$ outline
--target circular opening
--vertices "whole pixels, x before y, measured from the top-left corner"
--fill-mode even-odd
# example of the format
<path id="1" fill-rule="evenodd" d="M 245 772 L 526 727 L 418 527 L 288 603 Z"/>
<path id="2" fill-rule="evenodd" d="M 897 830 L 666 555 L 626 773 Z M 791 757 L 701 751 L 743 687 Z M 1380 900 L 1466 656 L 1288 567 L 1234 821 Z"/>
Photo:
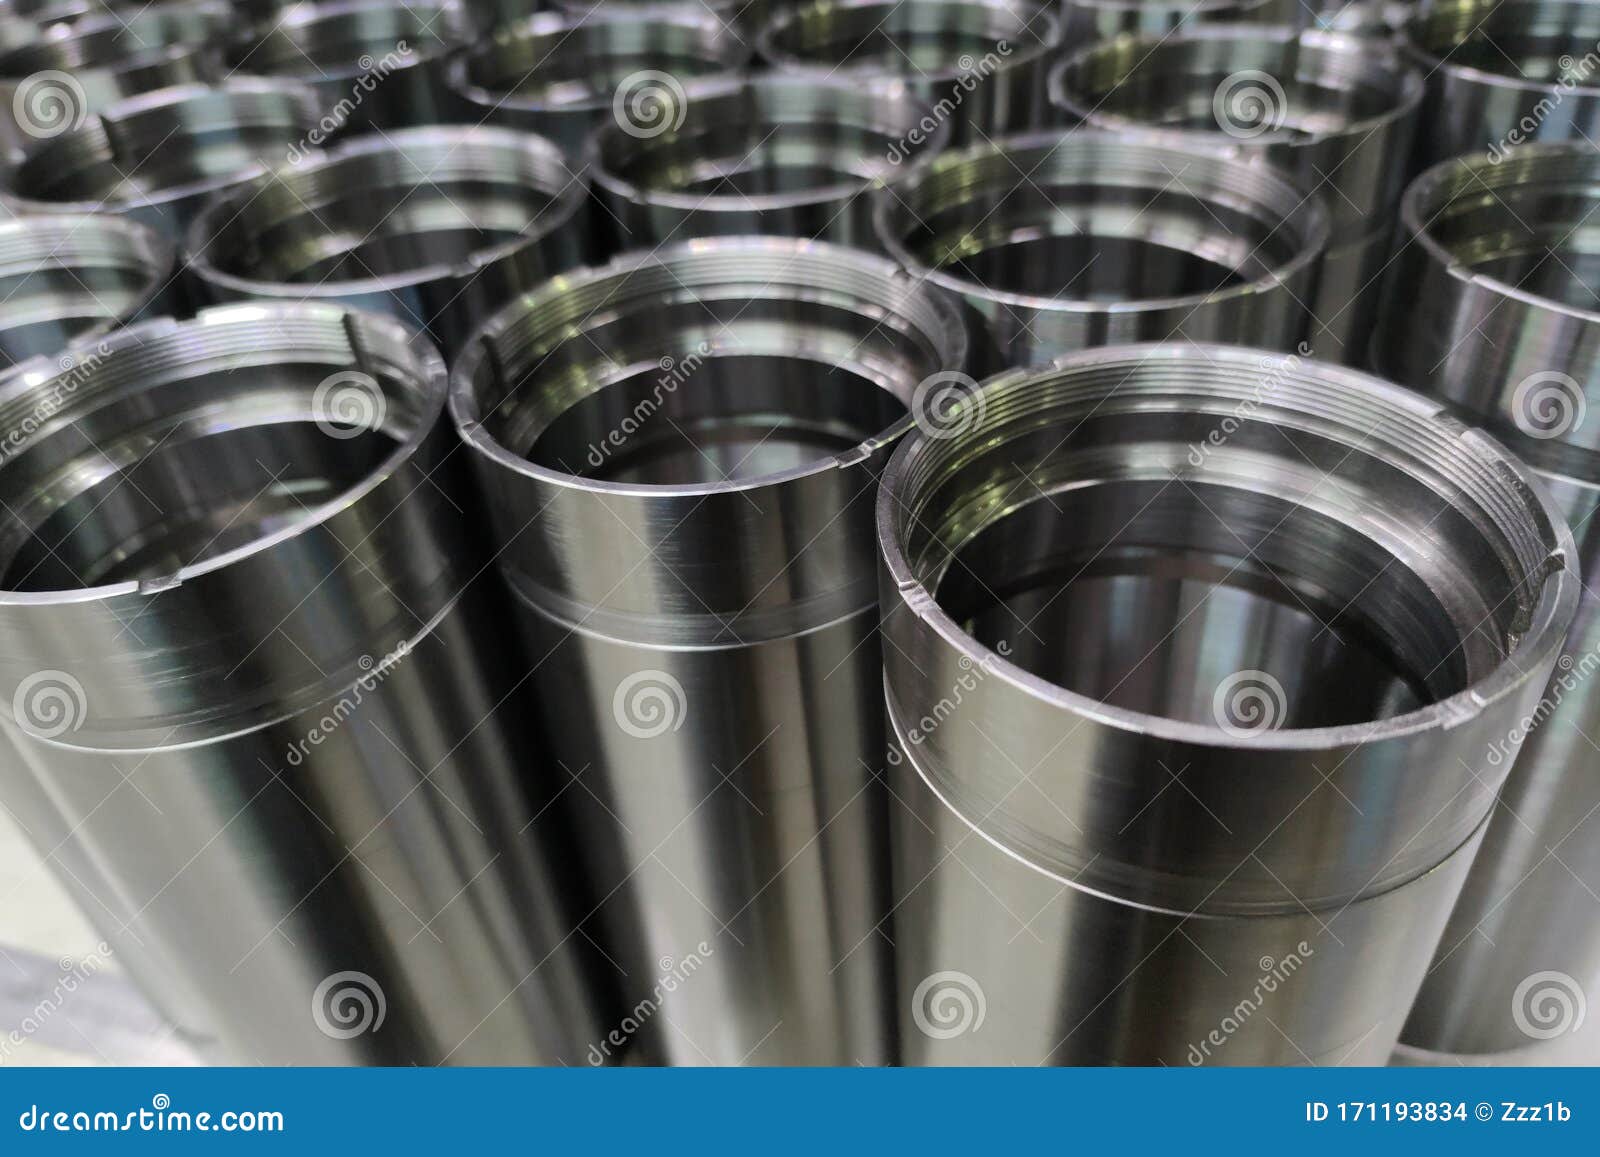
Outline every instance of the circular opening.
<path id="1" fill-rule="evenodd" d="M 1270 28 L 1246 31 L 1195 28 L 1168 38 L 1118 38 L 1068 58 L 1052 76 L 1052 91 L 1058 103 L 1076 115 L 1110 127 L 1122 121 L 1174 130 L 1218 134 L 1246 142 L 1303 142 L 1361 129 L 1372 121 L 1413 106 L 1420 97 L 1421 84 L 1381 50 L 1353 37 Z"/>
<path id="2" fill-rule="evenodd" d="M 940 158 L 923 174 L 880 202 L 879 228 L 890 248 L 956 289 L 1056 308 L 1091 307 L 1206 297 L 1274 281 L 1319 252 L 1328 228 L 1319 207 L 1264 170 L 1234 161 L 1084 135 L 1024 139 Z"/>
<path id="3" fill-rule="evenodd" d="M 1465 68 L 1523 83 L 1545 85 L 1564 80 L 1574 87 L 1594 88 L 1597 46 L 1600 42 L 1600 7 L 1592 3 L 1552 3 L 1547 0 L 1510 0 L 1490 6 L 1455 1 L 1433 5 L 1413 17 L 1406 29 L 1411 44 L 1447 68 Z"/>
<path id="4" fill-rule="evenodd" d="M 412 1 L 405 4 L 320 5 L 288 9 L 282 18 L 255 26 L 229 45 L 226 55 L 227 69 L 255 75 L 307 81 L 352 77 L 377 71 L 383 74 L 445 54 L 461 41 L 461 17 L 454 7 Z"/>
<path id="5" fill-rule="evenodd" d="M 192 228 L 190 246 L 196 261 L 208 270 L 241 280 L 304 287 L 306 292 L 368 280 L 409 280 L 452 269 L 551 232 L 579 207 L 587 188 L 572 176 L 560 151 L 538 137 L 502 130 L 464 127 L 458 130 L 412 129 L 366 139 L 332 151 L 323 159 L 283 170 L 210 207 Z"/>
<path id="6" fill-rule="evenodd" d="M 545 470 L 605 484 L 697 487 L 744 484 L 826 464 L 902 422 L 919 382 L 965 357 L 959 319 L 949 304 L 895 277 L 890 263 L 852 252 L 743 237 L 725 245 L 678 246 L 550 283 L 498 318 L 457 365 L 457 389 L 469 416 L 503 451 Z"/>
<path id="7" fill-rule="evenodd" d="M 365 340 L 387 343 L 389 361 L 359 369 L 338 316 L 264 315 L 253 306 L 231 324 L 157 322 L 118 334 L 97 352 L 91 346 L 73 370 L 19 392 L 15 383 L 3 396 L 7 409 L 33 414 L 28 437 L 0 460 L 0 494 L 10 515 L 0 533 L 0 591 L 52 592 L 168 578 L 323 517 L 327 506 L 368 480 L 429 421 L 427 368 L 405 363 L 407 352 L 389 331 L 366 333 Z"/>
<path id="8" fill-rule="evenodd" d="M 680 104 L 667 95 L 667 107 L 676 107 L 675 127 L 610 124 L 597 133 L 602 181 L 619 188 L 624 195 L 690 209 L 750 209 L 766 204 L 851 196 L 901 170 L 909 158 L 935 151 L 943 136 L 915 130 L 927 111 L 908 95 L 893 96 L 810 79 L 773 78 L 693 96 Z"/>
<path id="9" fill-rule="evenodd" d="M 1043 51 L 1055 40 L 1055 21 L 1041 6 L 1002 2 L 981 3 L 970 0 L 934 0 L 920 3 L 813 3 L 776 16 L 761 34 L 761 53 L 779 64 L 794 66 L 822 66 L 846 71 L 933 80 L 971 73 L 987 60 L 993 69 L 1017 56 L 1029 57 Z"/>
<path id="10" fill-rule="evenodd" d="M 129 319 L 165 285 L 171 269 L 172 253 L 149 231 L 117 219 L 77 217 L 23 217 L 0 227 L 0 298 L 6 305 L 0 312 L 0 367 L 8 367 L 36 356 L 57 354 L 76 336 Z"/>
<path id="11" fill-rule="evenodd" d="M 506 98 L 524 105 L 558 108 L 610 106 L 615 93 L 631 77 L 642 72 L 666 73 L 681 84 L 738 70 L 745 64 L 749 50 L 718 21 L 685 14 L 671 17 L 644 16 L 637 20 L 596 14 L 577 23 L 549 15 L 499 29 L 492 38 L 464 54 L 462 67 L 466 82 L 494 104 Z"/>
<path id="12" fill-rule="evenodd" d="M 1048 372 L 1006 374 L 977 396 L 971 430 L 961 438 L 919 440 L 895 458 L 879 513 L 893 529 L 889 563 L 926 587 L 955 628 L 1043 683 L 1115 711 L 1223 731 L 1301 730 L 1376 723 L 1409 715 L 1504 674 L 1507 659 L 1529 634 L 1549 630 L 1553 605 L 1545 578 L 1562 565 L 1563 530 L 1495 444 L 1438 418 L 1428 402 L 1366 377 L 1309 362 L 1230 347 L 1133 346 L 1066 359 Z"/>

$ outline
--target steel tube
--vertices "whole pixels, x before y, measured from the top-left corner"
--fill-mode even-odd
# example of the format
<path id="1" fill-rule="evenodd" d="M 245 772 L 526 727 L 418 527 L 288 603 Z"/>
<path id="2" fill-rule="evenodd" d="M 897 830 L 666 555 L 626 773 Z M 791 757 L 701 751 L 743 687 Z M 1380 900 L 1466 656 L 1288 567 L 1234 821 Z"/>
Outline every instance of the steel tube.
<path id="1" fill-rule="evenodd" d="M 96 870 L 74 882 L 106 939 L 181 1030 L 219 1038 L 223 1059 L 264 1063 L 578 1063 L 591 1032 L 588 964 L 574 960 L 561 890 L 569 857 L 542 806 L 548 793 L 517 731 L 519 670 L 500 647 L 501 598 L 469 516 L 445 408 L 445 367 L 432 348 L 389 319 L 326 306 L 244 304 L 140 324 L 71 350 L 75 366 L 29 362 L 0 380 L 0 424 L 27 434 L 0 464 L 0 731 L 6 776 L 30 781 L 26 799 L 47 798 L 68 833 L 66 862 L 87 861 Z"/>
<path id="2" fill-rule="evenodd" d="M 888 944 L 876 931 L 886 912 L 887 832 L 881 782 L 872 773 L 883 741 L 869 498 L 890 446 L 907 429 L 920 382 L 959 370 L 966 348 L 957 308 L 938 291 L 903 278 L 882 258 L 824 244 L 773 238 L 719 238 L 665 248 L 564 277 L 512 304 L 487 325 L 453 367 L 451 410 L 476 463 L 498 528 L 503 565 L 537 664 L 533 678 L 551 752 L 586 811 L 576 826 L 585 869 L 603 898 L 592 933 L 626 976 L 625 1006 L 648 1009 L 626 1039 L 605 1038 L 592 1061 L 627 1047 L 638 1060 L 687 1064 L 880 1064 L 893 1060 Z M 661 988 L 692 959 L 695 974 Z"/>
<path id="3" fill-rule="evenodd" d="M 451 60 L 449 86 L 472 110 L 470 118 L 540 133 L 558 142 L 575 157 L 581 157 L 591 132 L 614 117 L 619 98 L 625 103 L 642 74 L 669 77 L 688 100 L 704 91 L 708 80 L 724 80 L 746 67 L 751 47 L 708 12 L 677 11 L 639 16 L 602 11 L 580 18 L 549 12 L 503 27 Z"/>
<path id="4" fill-rule="evenodd" d="M 951 142 L 958 145 L 1037 128 L 1044 122 L 1046 61 L 1061 44 L 1059 21 L 1048 6 L 1028 0 L 930 0 L 909 4 L 886 0 L 820 0 L 778 10 L 761 28 L 757 40 L 760 56 L 776 68 L 792 74 L 843 79 L 893 92 L 905 86 L 951 126 Z"/>
<path id="5" fill-rule="evenodd" d="M 1042 363 L 1085 347 L 1182 334 L 1196 340 L 1229 340 L 1290 349 L 1305 336 L 1306 312 L 1330 229 L 1325 208 L 1272 170 L 1242 160 L 1087 132 L 1029 135 L 942 156 L 876 200 L 875 221 L 881 243 L 910 271 L 962 296 L 987 339 L 983 362 L 989 368 Z"/>
<path id="6" fill-rule="evenodd" d="M 514 295 L 589 259 L 588 182 L 572 172 L 560 148 L 534 134 L 486 126 L 457 126 L 401 130 L 361 137 L 276 170 L 208 203 L 187 232 L 186 259 L 200 292 L 215 301 L 260 298 L 327 301 L 385 313 L 430 333 L 447 353 L 455 350 L 472 328 Z"/>
<path id="7" fill-rule="evenodd" d="M 1203 23 L 1277 23 L 1293 17 L 1281 0 L 1107 0 L 1062 0 L 1063 43 L 1073 47 L 1126 34 L 1160 36 Z"/>
<path id="8" fill-rule="evenodd" d="M 1414 173 L 1457 155 L 1486 154 L 1497 159 L 1527 142 L 1583 141 L 1600 131 L 1600 4 L 1592 0 L 1443 0 L 1420 7 L 1404 27 L 1404 48 L 1429 77 L 1412 169 Z"/>
<path id="9" fill-rule="evenodd" d="M 1058 63 L 1049 77 L 1051 101 L 1076 121 L 1140 140 L 1202 143 L 1265 159 L 1326 201 L 1340 239 L 1370 234 L 1387 218 L 1403 187 L 1405 166 L 1424 89 L 1423 76 L 1380 44 L 1352 35 L 1271 27 L 1213 26 L 1162 37 L 1122 38 L 1078 51 Z"/>
<path id="10" fill-rule="evenodd" d="M 221 78 L 214 42 L 227 25 L 227 4 L 217 1 L 184 4 L 155 4 L 138 11 L 87 18 L 56 34 L 43 35 L 0 54 L 0 147 L 9 152 L 25 148 L 30 142 L 69 130 L 87 116 L 125 97 L 170 86 L 211 81 Z"/>
<path id="11" fill-rule="evenodd" d="M 995 378 L 894 454 L 878 499 L 886 697 L 897 744 L 896 879 L 894 932 L 908 1063 L 1382 1063 L 1389 1053 L 1458 890 L 1505 772 L 1487 754 L 1538 697 L 1577 607 L 1572 538 L 1558 512 L 1509 453 L 1419 396 L 1345 368 L 1237 347 L 1169 343 L 1095 350 Z"/>
<path id="12" fill-rule="evenodd" d="M 944 146 L 950 126 L 908 93 L 888 94 L 838 81 L 772 76 L 726 85 L 683 101 L 663 82 L 644 83 L 629 93 L 619 120 L 601 127 L 590 140 L 588 157 L 596 187 L 618 223 L 624 247 L 646 246 L 695 237 L 753 234 L 787 235 L 873 248 L 870 193 L 889 179 L 903 179 Z"/>
<path id="13" fill-rule="evenodd" d="M 368 129 L 451 123 L 456 106 L 445 83 L 446 59 L 467 39 L 468 23 L 464 12 L 450 0 L 407 0 L 406 4 L 379 0 L 337 0 L 331 3 L 297 4 L 274 14 L 230 41 L 224 57 L 229 74 L 275 79 L 308 87 L 321 111 L 325 136 Z"/>
<path id="14" fill-rule="evenodd" d="M 172 312 L 177 303 L 174 247 L 165 238 L 133 222 L 109 216 L 40 216 L 17 218 L 0 225 L 0 297 L 6 304 L 0 315 L 0 370 L 37 356 L 56 357 L 72 340 L 98 338 L 140 317 Z M 0 439 L 0 458 L 8 452 L 7 442 Z"/>
<path id="15" fill-rule="evenodd" d="M 180 242 L 187 225 L 207 197 L 253 177 L 280 160 L 318 124 L 315 104 L 302 89 L 271 82 L 234 79 L 221 86 L 179 86 L 128 98 L 86 118 L 78 128 L 34 143 L 4 174 L 6 201 L 12 210 L 26 213 L 107 212 L 135 218 Z"/>

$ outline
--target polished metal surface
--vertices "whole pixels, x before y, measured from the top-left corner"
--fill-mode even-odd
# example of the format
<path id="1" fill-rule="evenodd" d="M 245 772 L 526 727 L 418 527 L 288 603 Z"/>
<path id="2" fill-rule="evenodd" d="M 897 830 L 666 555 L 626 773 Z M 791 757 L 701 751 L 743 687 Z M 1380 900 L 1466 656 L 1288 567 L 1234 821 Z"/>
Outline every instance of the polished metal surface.
<path id="1" fill-rule="evenodd" d="M 446 60 L 467 38 L 468 24 L 464 11 L 451 0 L 339 0 L 290 6 L 241 31 L 228 45 L 223 58 L 229 76 L 258 76 L 307 87 L 317 103 L 326 134 L 453 122 L 458 108 L 445 84 Z"/>
<path id="2" fill-rule="evenodd" d="M 1145 339 L 1231 340 L 1288 349 L 1305 337 L 1309 304 L 1330 229 L 1325 207 L 1268 168 L 1244 160 L 1082 131 L 1028 135 L 937 157 L 927 168 L 877 197 L 875 221 L 880 241 L 909 271 L 961 295 L 976 318 L 975 329 L 988 337 L 981 358 L 987 369 L 1042 363 L 1087 347 Z"/>
<path id="3" fill-rule="evenodd" d="M 1557 471 L 1586 475 L 1600 444 L 1600 420 L 1584 420 L 1587 410 L 1600 408 L 1600 299 L 1593 276 L 1600 267 L 1600 239 L 1592 227 L 1600 202 L 1600 155 L 1588 144 L 1525 145 L 1499 163 L 1481 155 L 1445 162 L 1425 173 L 1408 188 L 1403 202 L 1397 254 L 1385 287 L 1386 303 L 1375 338 L 1373 366 L 1391 379 L 1446 399 L 1469 415 L 1477 415 L 1514 449 Z"/>
<path id="4" fill-rule="evenodd" d="M 186 239 L 186 259 L 199 291 L 213 300 L 261 298 L 326 301 L 390 314 L 416 328 L 428 330 L 447 353 L 454 351 L 474 325 L 518 293 L 589 259 L 589 186 L 554 143 L 532 134 L 488 126 L 454 126 L 395 130 L 355 138 L 295 165 L 287 164 L 210 202 L 193 222 Z"/>
<path id="5" fill-rule="evenodd" d="M 1293 0 L 1201 0 L 1061 0 L 1063 43 L 1071 49 L 1087 43 L 1126 34 L 1158 36 L 1203 23 L 1264 23 L 1289 22 L 1299 7 Z"/>
<path id="6" fill-rule="evenodd" d="M 1048 62 L 1061 43 L 1059 23 L 1050 5 L 1029 0 L 922 0 L 913 4 L 891 0 L 813 0 L 802 5 L 780 9 L 761 29 L 757 41 L 761 57 L 781 72 L 867 84 L 892 93 L 905 85 L 951 127 L 951 143 L 960 145 L 1041 127 L 1045 119 L 1044 81 Z"/>
<path id="7" fill-rule="evenodd" d="M 1070 54 L 1050 72 L 1050 98 L 1071 120 L 1118 133 L 1123 138 L 1198 142 L 1266 160 L 1325 200 L 1340 240 L 1371 234 L 1385 222 L 1404 185 L 1404 167 L 1424 89 L 1421 73 L 1379 44 L 1351 35 L 1277 27 L 1228 26 L 1196 27 L 1176 35 L 1120 38 Z"/>
<path id="8" fill-rule="evenodd" d="M 24 213 L 106 212 L 135 218 L 180 241 L 189 222 L 208 196 L 232 187 L 279 163 L 317 124 L 316 104 L 301 88 L 260 80 L 232 80 L 220 86 L 179 86 L 128 98 L 86 118 L 77 128 L 35 142 L 4 175 L 4 201 L 11 210 Z"/>
<path id="9" fill-rule="evenodd" d="M 676 90 L 691 99 L 705 90 L 707 81 L 722 81 L 744 69 L 751 55 L 751 45 L 707 11 L 678 10 L 638 15 L 601 10 L 583 17 L 546 13 L 500 28 L 450 61 L 450 88 L 469 106 L 471 122 L 485 121 L 545 134 L 580 159 L 591 132 L 616 118 L 619 100 L 625 116 L 636 91 L 647 100 L 671 101 Z M 670 120 L 675 110 L 662 105 L 657 111 Z"/>
<path id="10" fill-rule="evenodd" d="M 464 507 L 465 468 L 444 415 L 446 374 L 437 353 L 392 320 L 326 306 L 249 304 L 214 308 L 191 321 L 153 320 L 71 348 L 72 368 L 41 358 L 0 379 L 0 418 L 26 435 L 0 462 L 0 732 L 9 797 L 52 808 L 45 838 L 67 832 L 57 863 L 88 865 L 68 881 L 119 957 L 182 1031 L 219 1040 L 221 1059 L 260 1063 L 578 1063 L 596 1028 L 585 979 L 598 975 L 568 936 L 569 852 L 542 801 L 550 790 L 522 739 L 518 671 L 505 650 L 500 592 Z"/>
<path id="11" fill-rule="evenodd" d="M 885 674 L 898 796 L 894 923 L 906 1063 L 1381 1063 L 1389 1054 L 1471 858 L 1507 767 L 1492 756 L 1539 697 L 1577 607 L 1572 536 L 1528 472 L 1488 437 L 1448 418 L 1437 403 L 1348 369 L 1240 347 L 1168 343 L 1095 350 L 993 379 L 895 452 L 878 497 Z"/>
<path id="12" fill-rule="evenodd" d="M 0 371 L 39 355 L 54 359 L 71 340 L 99 338 L 116 327 L 143 317 L 171 313 L 182 304 L 177 289 L 174 247 L 165 238 L 133 222 L 109 216 L 38 216 L 17 218 L 0 224 L 0 343 Z M 8 451 L 7 440 L 0 437 L 0 458 Z"/>
<path id="13" fill-rule="evenodd" d="M 887 93 L 845 82 L 773 75 L 744 83 L 725 84 L 682 101 L 664 82 L 632 89 L 616 120 L 599 128 L 590 141 L 588 162 L 597 190 L 617 222 L 621 247 L 633 248 L 704 236 L 772 233 L 874 248 L 870 193 L 887 181 L 907 179 L 944 146 L 950 126 L 907 92 Z"/>
<path id="14" fill-rule="evenodd" d="M 966 346 L 956 306 L 937 290 L 902 277 L 886 259 L 819 243 L 773 238 L 717 238 L 630 255 L 535 290 L 493 318 L 453 366 L 451 411 L 476 463 L 535 665 L 532 681 L 549 752 L 569 781 L 583 866 L 602 900 L 587 929 L 619 969 L 626 1007 L 645 1009 L 622 1043 L 635 1059 L 683 1064 L 882 1064 L 895 1059 L 888 942 L 878 932 L 887 912 L 887 800 L 876 771 L 883 742 L 870 501 L 878 472 L 926 391 L 918 384 L 958 378 Z M 693 975 L 662 987 L 693 960 Z"/>
<path id="15" fill-rule="evenodd" d="M 1600 3 L 1595 0 L 1438 0 L 1421 6 L 1404 27 L 1403 45 L 1429 78 L 1411 172 L 1462 154 L 1485 155 L 1498 159 L 1531 141 L 1584 141 L 1600 134 Z"/>
<path id="16" fill-rule="evenodd" d="M 1310 302 L 1311 325 L 1308 345 L 1318 359 L 1363 369 L 1368 368 L 1372 334 L 1377 321 L 1393 246 L 1393 223 L 1384 220 L 1374 232 L 1346 243 L 1334 243 L 1322 261 L 1315 297 Z"/>
<path id="17" fill-rule="evenodd" d="M 229 9 L 221 0 L 203 0 L 193 3 L 152 4 L 140 10 L 85 18 L 74 25 L 49 31 L 0 53 L 0 148 L 11 154 L 34 141 L 70 129 L 87 114 L 98 111 L 125 97 L 174 85 L 213 81 L 222 78 L 215 43 L 226 27 Z"/>

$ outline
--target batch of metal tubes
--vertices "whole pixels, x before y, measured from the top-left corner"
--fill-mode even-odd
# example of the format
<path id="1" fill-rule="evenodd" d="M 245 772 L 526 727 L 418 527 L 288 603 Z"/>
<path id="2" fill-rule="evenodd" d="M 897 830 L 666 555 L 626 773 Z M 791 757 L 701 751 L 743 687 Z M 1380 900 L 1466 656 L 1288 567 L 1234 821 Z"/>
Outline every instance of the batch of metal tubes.
<path id="1" fill-rule="evenodd" d="M 1432 4 L 1274 0 L 558 0 L 0 0 L 0 801 L 181 1039 L 208 1061 L 279 1064 L 735 1065 L 1600 1063 L 1600 744 L 1600 186 L 1600 0 L 1437 0 Z"/>

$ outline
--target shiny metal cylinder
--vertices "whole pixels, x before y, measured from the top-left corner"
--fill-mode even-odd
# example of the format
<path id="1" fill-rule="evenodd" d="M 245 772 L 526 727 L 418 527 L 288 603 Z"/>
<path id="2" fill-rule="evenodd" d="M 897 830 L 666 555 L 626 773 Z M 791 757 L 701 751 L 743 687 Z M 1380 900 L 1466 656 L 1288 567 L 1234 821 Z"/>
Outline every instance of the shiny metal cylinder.
<path id="1" fill-rule="evenodd" d="M 1292 19 L 1283 0 L 1123 0 L 1061 0 L 1063 43 L 1071 48 L 1124 34 L 1160 36 L 1203 23 L 1275 23 Z"/>
<path id="2" fill-rule="evenodd" d="M 662 85 L 662 100 L 679 91 L 690 100 L 705 90 L 707 81 L 724 80 L 746 67 L 752 47 L 709 12 L 680 10 L 638 17 L 601 11 L 581 18 L 548 12 L 501 28 L 452 59 L 449 68 L 449 87 L 470 109 L 469 119 L 542 133 L 581 159 L 590 133 L 616 117 L 620 101 L 625 116 L 632 93 L 652 83 Z"/>
<path id="3" fill-rule="evenodd" d="M 951 124 L 951 143 L 959 145 L 1038 128 L 1044 123 L 1047 62 L 1061 44 L 1060 26 L 1051 5 L 1033 0 L 921 0 L 915 4 L 890 0 L 817 0 L 777 11 L 760 30 L 757 43 L 761 57 L 775 68 L 790 74 L 841 79 L 894 92 L 904 85 L 933 110 L 935 117 Z"/>
<path id="4" fill-rule="evenodd" d="M 413 327 L 427 330 L 448 354 L 456 349 L 473 327 L 518 293 L 589 259 L 589 183 L 572 172 L 564 152 L 541 136 L 489 126 L 453 126 L 397 130 L 355 138 L 294 165 L 285 165 L 208 203 L 187 232 L 185 260 L 199 292 L 214 301 L 260 298 L 325 301 L 389 314 Z"/>
<path id="5" fill-rule="evenodd" d="M 876 199 L 875 222 L 881 243 L 909 270 L 962 296 L 975 318 L 974 329 L 987 337 L 980 363 L 987 369 L 1048 362 L 1061 355 L 1093 346 L 1178 336 L 1292 348 L 1306 335 L 1307 311 L 1331 228 L 1323 205 L 1265 166 L 1234 158 L 1084 131 L 1027 135 L 944 155 Z"/>
<path id="6" fill-rule="evenodd" d="M 943 428 L 908 439 L 887 466 L 878 502 L 885 677 L 897 785 L 894 936 L 906 1063 L 1145 1064 L 1382 1063 L 1388 1056 L 1467 869 L 1504 773 L 1487 752 L 1537 699 L 1575 612 L 1579 585 L 1566 524 L 1523 467 L 1489 438 L 1445 417 L 1438 404 L 1346 368 L 1234 346 L 1165 343 L 1085 351 L 1046 368 L 1005 373 L 945 411 Z"/>
<path id="7" fill-rule="evenodd" d="M 451 410 L 477 466 L 498 529 L 500 557 L 537 665 L 532 678 L 552 757 L 569 781 L 584 869 L 603 898 L 589 932 L 618 967 L 635 1022 L 597 1042 L 594 1064 L 630 1049 L 634 1059 L 679 1064 L 883 1064 L 895 1059 L 886 917 L 888 801 L 875 771 L 883 741 L 870 502 L 877 476 L 924 381 L 958 377 L 966 347 L 956 305 L 879 257 L 826 244 L 778 238 L 715 238 L 624 256 L 604 267 L 566 275 L 493 318 L 453 366 Z M 662 986 L 693 960 L 693 976 Z"/>
<path id="8" fill-rule="evenodd" d="M 632 248 L 704 236 L 785 235 L 874 248 L 870 193 L 887 181 L 905 179 L 944 146 L 951 127 L 906 91 L 890 94 L 844 82 L 771 75 L 741 84 L 725 84 L 684 101 L 660 79 L 637 86 L 621 104 L 621 118 L 598 129 L 590 140 L 588 159 L 596 189 L 617 221 L 621 246 Z"/>
<path id="9" fill-rule="evenodd" d="M 1073 53 L 1051 70 L 1050 99 L 1072 120 L 1138 139 L 1196 143 L 1227 148 L 1271 163 L 1327 202 L 1337 237 L 1345 241 L 1373 233 L 1387 220 L 1404 184 L 1406 162 L 1424 89 L 1423 77 L 1396 54 L 1359 36 L 1280 27 L 1214 26 L 1162 37 L 1122 38 Z"/>
<path id="10" fill-rule="evenodd" d="M 363 130 L 449 123 L 458 120 L 457 107 L 445 83 L 446 61 L 468 38 L 467 14 L 452 0 L 338 0 L 289 6 L 231 39 L 224 57 L 229 74 L 275 79 L 308 87 L 320 110 L 318 145 L 338 134 Z"/>
<path id="11" fill-rule="evenodd" d="M 1600 155 L 1587 144 L 1525 145 L 1498 164 L 1481 155 L 1443 162 L 1411 184 L 1403 200 L 1397 253 L 1385 287 L 1386 304 L 1375 336 L 1374 365 L 1386 376 L 1449 401 L 1466 414 L 1478 416 L 1515 450 L 1558 471 L 1585 476 L 1600 445 L 1600 413 L 1600 298 L 1594 290 L 1600 247 L 1584 226 L 1600 206 Z"/>
<path id="12" fill-rule="evenodd" d="M 23 216 L 0 224 L 0 299 L 6 303 L 0 314 L 0 371 L 39 355 L 56 359 L 71 341 L 102 337 L 115 328 L 142 317 L 173 312 L 177 306 L 175 251 L 168 239 L 127 219 L 103 216 Z M 8 432 L 0 432 L 0 458 L 7 453 Z"/>
<path id="13" fill-rule="evenodd" d="M 544 804 L 549 792 L 521 738 L 520 666 L 503 651 L 500 591 L 466 505 L 464 463 L 444 415 L 446 371 L 432 348 L 392 320 L 321 305 L 244 305 L 210 309 L 191 321 L 154 320 L 72 348 L 73 369 L 40 360 L 0 378 L 0 420 L 28 431 L 0 464 L 0 731 L 6 780 L 25 779 L 24 801 L 48 799 L 66 832 L 67 855 L 94 870 L 69 882 L 119 957 L 181 1030 L 220 1039 L 223 1058 L 248 1063 L 578 1063 L 595 1023 L 562 892 L 569 854 Z"/>
<path id="14" fill-rule="evenodd" d="M 751 39 L 762 24 L 771 14 L 791 4 L 795 0 L 554 0 L 546 6 L 576 18 L 589 18 L 614 14 L 637 19 L 648 19 L 672 12 L 710 12 L 721 22 L 747 39 Z"/>
<path id="15" fill-rule="evenodd" d="M 140 220 L 180 242 L 187 225 L 207 197 L 251 178 L 283 159 L 318 124 L 315 103 L 303 89 L 272 82 L 235 79 L 220 86 L 179 86 L 128 98 L 86 118 L 78 128 L 33 143 L 4 175 L 6 206 L 24 213 L 109 212 Z"/>
<path id="16" fill-rule="evenodd" d="M 227 27 L 228 7 L 220 0 L 198 2 L 154 4 L 141 10 L 87 18 L 71 26 L 0 53 L 0 148 L 11 154 L 38 139 L 51 137 L 75 127 L 88 114 L 102 109 L 125 97 L 175 85 L 214 81 L 222 77 L 215 42 Z"/>
<path id="17" fill-rule="evenodd" d="M 1600 2 L 1589 0 L 1440 0 L 1421 6 L 1404 27 L 1403 45 L 1429 78 L 1411 171 L 1416 172 L 1457 155 L 1486 155 L 1498 159 L 1529 142 L 1586 141 L 1600 133 Z"/>

